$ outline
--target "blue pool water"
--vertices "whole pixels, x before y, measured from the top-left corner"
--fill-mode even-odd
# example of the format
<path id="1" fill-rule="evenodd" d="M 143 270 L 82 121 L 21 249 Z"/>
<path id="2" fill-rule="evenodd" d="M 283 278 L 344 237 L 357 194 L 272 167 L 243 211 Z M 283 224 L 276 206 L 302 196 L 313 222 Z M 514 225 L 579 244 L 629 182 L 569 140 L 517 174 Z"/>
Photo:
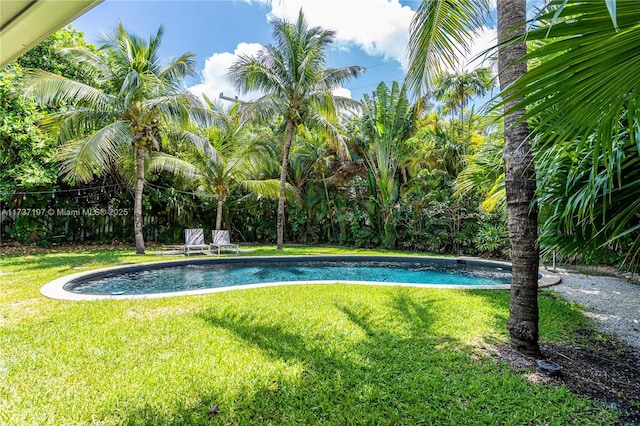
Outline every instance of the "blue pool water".
<path id="1" fill-rule="evenodd" d="M 247 262 L 204 264 L 194 264 L 147 270 L 140 270 L 82 282 L 72 282 L 64 286 L 68 291 L 84 294 L 119 295 L 123 294 L 138 295 L 241 286 L 252 284 L 280 282 L 346 281 L 353 282 L 379 282 L 433 285 L 462 285 L 467 286 L 490 285 L 509 285 L 512 274 L 499 267 L 470 266 L 453 262 L 443 263 L 376 261 L 334 261 L 256 262 Z"/>

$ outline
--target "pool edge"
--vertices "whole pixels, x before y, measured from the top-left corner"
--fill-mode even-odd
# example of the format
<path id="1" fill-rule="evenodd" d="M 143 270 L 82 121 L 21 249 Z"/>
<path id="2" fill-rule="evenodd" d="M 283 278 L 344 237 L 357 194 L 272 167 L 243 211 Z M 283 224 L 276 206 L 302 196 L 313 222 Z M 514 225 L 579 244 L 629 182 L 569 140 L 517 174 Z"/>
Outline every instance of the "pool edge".
<path id="1" fill-rule="evenodd" d="M 449 289 L 484 290 L 509 290 L 511 285 L 481 285 L 477 286 L 432 284 L 427 286 L 423 284 L 377 282 L 365 281 L 299 281 L 273 282 L 226 287 L 139 295 L 98 295 L 73 293 L 64 289 L 65 285 L 82 278 L 117 272 L 124 272 L 147 268 L 152 265 L 156 269 L 165 267 L 205 263 L 212 263 L 237 262 L 249 259 L 289 260 L 294 259 L 310 259 L 321 260 L 338 258 L 342 259 L 349 258 L 356 260 L 390 258 L 406 260 L 413 259 L 447 262 L 456 262 L 501 265 L 511 268 L 512 264 L 508 262 L 470 257 L 449 257 L 366 255 L 297 255 L 293 256 L 238 256 L 214 258 L 193 258 L 114 266 L 79 272 L 63 276 L 47 283 L 40 289 L 41 295 L 53 300 L 85 301 L 108 300 L 127 300 L 150 299 L 184 296 L 192 296 L 239 290 L 289 285 L 304 285 L 344 283 L 359 285 L 393 286 L 420 288 Z M 549 287 L 561 283 L 561 276 L 540 268 L 539 288 Z"/>

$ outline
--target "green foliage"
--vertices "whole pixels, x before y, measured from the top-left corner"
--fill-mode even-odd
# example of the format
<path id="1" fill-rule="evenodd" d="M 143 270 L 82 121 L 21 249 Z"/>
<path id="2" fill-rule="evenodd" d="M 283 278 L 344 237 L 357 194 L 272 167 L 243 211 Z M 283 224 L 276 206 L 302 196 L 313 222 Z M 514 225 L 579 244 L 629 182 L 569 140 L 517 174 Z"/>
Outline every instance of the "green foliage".
<path id="1" fill-rule="evenodd" d="M 56 32 L 41 42 L 15 61 L 24 69 L 38 69 L 59 75 L 88 84 L 96 84 L 96 76 L 91 67 L 81 61 L 77 61 L 61 53 L 62 49 L 67 48 L 83 48 L 95 52 L 98 50 L 91 44 L 86 43 L 83 33 L 75 30 L 71 24 L 69 26 Z"/>
<path id="2" fill-rule="evenodd" d="M 495 211 L 506 211 L 506 195 L 505 191 L 503 154 L 504 142 L 501 136 L 490 135 L 481 146 L 476 149 L 466 157 L 465 166 L 457 177 L 455 185 L 457 195 L 461 196 L 478 195 L 482 197 L 481 208 L 484 212 L 491 213 Z"/>
<path id="3" fill-rule="evenodd" d="M 594 151 L 598 144 L 594 138 L 585 143 L 575 141 L 540 150 L 538 154 L 542 178 L 540 188 L 542 228 L 541 245 L 545 253 L 556 252 L 563 257 L 573 257 L 587 263 L 624 263 L 627 268 L 638 270 L 640 247 L 640 218 L 638 214 L 640 207 L 640 178 L 638 168 L 640 157 L 639 151 L 623 128 L 617 139 L 616 148 L 619 158 L 617 168 L 619 174 L 612 175 L 603 164 L 604 152 L 594 163 Z"/>
<path id="4" fill-rule="evenodd" d="M 87 46 L 81 34 L 70 28 L 54 33 L 10 65 L 0 71 L 0 200 L 5 208 L 14 209 L 18 208 L 47 209 L 49 195 L 45 197 L 33 194 L 24 197 L 24 192 L 38 192 L 54 190 L 59 187 L 58 176 L 59 166 L 55 160 L 57 141 L 53 136 L 43 131 L 39 126 L 44 116 L 44 111 L 34 102 L 22 97 L 22 85 L 26 68 L 41 68 L 56 74 L 74 75 L 80 77 L 86 82 L 91 81 L 86 67 L 57 53 L 60 48 L 82 45 Z M 50 223 L 42 216 L 30 215 L 8 216 L 4 224 L 9 226 L 10 235 L 21 243 L 37 243 L 43 247 L 51 244 Z"/>
<path id="5" fill-rule="evenodd" d="M 502 258 L 508 257 L 509 245 L 509 236 L 507 226 L 503 223 L 497 224 L 497 225 L 489 223 L 482 223 L 479 228 L 475 240 L 475 245 L 481 254 L 486 257 L 490 257 L 494 256 Z"/>
<path id="6" fill-rule="evenodd" d="M 363 114 L 355 120 L 362 135 L 363 147 L 361 147 L 366 164 L 371 195 L 377 205 L 377 212 L 369 219 L 376 223 L 381 234 L 381 242 L 384 248 L 391 248 L 395 247 L 396 237 L 394 228 L 388 221 L 393 205 L 397 200 L 399 191 L 398 176 L 399 169 L 409 152 L 406 142 L 415 128 L 415 122 L 419 109 L 418 105 L 411 105 L 407 95 L 406 87 L 394 82 L 390 88 L 383 81 L 370 96 L 365 94 L 363 102 Z"/>
<path id="7" fill-rule="evenodd" d="M 43 186 L 56 184 L 57 178 L 57 166 L 54 161 L 55 149 L 55 141 L 40 130 L 36 123 L 42 118 L 42 114 L 35 103 L 24 100 L 19 96 L 21 92 L 19 84 L 23 75 L 21 68 L 14 64 L 0 71 L 0 201 L 7 201 L 13 192 L 19 188 L 30 190 Z"/>
<path id="8" fill-rule="evenodd" d="M 272 243 L 276 241 L 276 217 L 277 201 L 275 200 L 252 195 L 240 198 L 239 193 L 235 192 L 232 198 L 239 196 L 238 201 L 234 202 L 230 209 L 232 213 L 230 220 L 232 232 L 239 234 L 239 241 L 247 241 L 263 243 Z"/>

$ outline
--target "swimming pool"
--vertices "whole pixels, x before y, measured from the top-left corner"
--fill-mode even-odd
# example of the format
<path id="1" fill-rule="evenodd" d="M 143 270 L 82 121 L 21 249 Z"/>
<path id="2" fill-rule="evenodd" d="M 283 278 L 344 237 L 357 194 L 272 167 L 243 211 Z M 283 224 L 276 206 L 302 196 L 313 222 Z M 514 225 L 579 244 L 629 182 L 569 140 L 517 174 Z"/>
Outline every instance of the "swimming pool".
<path id="1" fill-rule="evenodd" d="M 248 257 L 192 259 L 124 266 L 85 272 L 64 277 L 47 284 L 40 290 L 45 296 L 58 299 L 82 300 L 108 298 L 150 298 L 192 294 L 200 294 L 265 286 L 317 283 L 325 284 L 343 282 L 356 284 L 448 288 L 487 289 L 508 289 L 512 271 L 509 264 L 466 259 L 388 256 L 283 256 L 279 257 Z"/>

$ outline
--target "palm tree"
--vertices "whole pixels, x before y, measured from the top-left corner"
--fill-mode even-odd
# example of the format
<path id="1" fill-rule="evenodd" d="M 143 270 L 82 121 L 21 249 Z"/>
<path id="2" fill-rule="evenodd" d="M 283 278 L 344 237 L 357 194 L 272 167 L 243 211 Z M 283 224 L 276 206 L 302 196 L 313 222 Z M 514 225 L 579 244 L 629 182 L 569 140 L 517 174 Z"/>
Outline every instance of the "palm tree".
<path id="1" fill-rule="evenodd" d="M 333 91 L 349 79 L 357 76 L 365 70 L 357 65 L 338 69 L 326 68 L 325 48 L 336 39 L 334 31 L 308 26 L 301 9 L 297 21 L 293 23 L 278 19 L 273 22 L 275 44 L 266 45 L 255 57 L 243 55 L 231 67 L 228 73 L 238 89 L 244 93 L 254 90 L 263 91 L 263 95 L 246 106 L 244 113 L 247 118 L 263 121 L 271 120 L 275 117 L 281 117 L 284 124 L 284 134 L 277 220 L 277 249 L 282 250 L 284 231 L 285 209 L 285 188 L 289 155 L 294 134 L 301 125 L 320 128 L 337 140 L 343 139 L 334 123 L 339 109 L 349 107 L 355 107 L 355 103 L 350 99 L 333 95 Z"/>
<path id="2" fill-rule="evenodd" d="M 240 117 L 238 102 L 227 111 L 204 96 L 206 104 L 216 118 L 216 124 L 205 130 L 203 136 L 190 132 L 184 132 L 183 138 L 188 139 L 192 147 L 188 160 L 198 170 L 193 174 L 199 179 L 198 195 L 204 198 L 214 198 L 217 203 L 215 230 L 222 230 L 222 218 L 224 204 L 233 188 L 239 185 L 252 192 L 271 198 L 277 198 L 279 181 L 275 179 L 260 179 L 266 169 L 277 169 L 277 164 L 271 164 L 274 157 L 267 140 L 252 134 Z"/>
<path id="3" fill-rule="evenodd" d="M 492 85 L 491 72 L 490 68 L 478 68 L 470 72 L 445 72 L 436 78 L 435 85 L 434 96 L 440 101 L 444 102 L 444 106 L 451 111 L 451 117 L 459 116 L 459 132 L 458 136 L 464 144 L 465 131 L 464 118 L 465 110 L 470 98 L 485 95 Z"/>
<path id="4" fill-rule="evenodd" d="M 505 107 L 505 145 L 504 154 L 509 234 L 511 239 L 512 273 L 510 312 L 508 324 L 512 346 L 522 352 L 536 356 L 540 353 L 538 342 L 538 307 L 537 296 L 539 253 L 537 241 L 537 209 L 534 202 L 536 185 L 533 158 L 528 137 L 529 133 L 526 121 L 520 120 L 524 113 L 523 109 L 512 109 L 513 102 Z M 461 0 L 454 2 L 434 0 L 423 0 L 412 22 L 409 47 L 409 68 L 407 80 L 417 94 L 432 86 L 435 77 L 441 73 L 440 59 L 454 69 L 457 56 L 469 49 L 472 36 L 484 22 L 489 10 L 489 0 Z M 526 55 L 526 44 L 521 40 L 516 43 L 502 43 L 523 33 L 526 19 L 526 0 L 497 0 L 499 41 L 498 64 L 501 88 L 505 88 L 526 72 L 526 62 L 520 60 Z"/>
<path id="5" fill-rule="evenodd" d="M 505 187 L 506 193 L 508 226 L 511 245 L 512 271 L 510 310 L 508 325 L 512 345 L 519 351 L 534 356 L 539 356 L 540 352 L 538 341 L 539 334 L 538 285 L 539 263 L 538 226 L 538 208 L 536 202 L 536 173 L 530 139 L 530 133 L 527 121 L 521 119 L 526 111 L 522 109 L 511 110 L 512 103 L 507 103 L 504 108 L 504 139 Z M 498 0 L 498 62 L 500 86 L 506 88 L 527 72 L 527 62 L 522 60 L 526 54 L 526 44 L 523 39 L 510 43 L 506 43 L 510 38 L 517 37 L 525 32 L 526 10 L 526 0 Z"/>
<path id="6" fill-rule="evenodd" d="M 122 166 L 125 158 L 133 158 L 135 162 L 134 204 L 134 229 L 137 254 L 144 254 L 144 240 L 142 230 L 142 197 L 145 181 L 145 161 L 151 169 L 192 170 L 186 162 L 162 153 L 163 144 L 168 142 L 168 133 L 173 126 L 181 125 L 198 111 L 194 98 L 180 90 L 181 78 L 195 73 L 194 54 L 188 53 L 162 64 L 158 55 L 163 31 L 162 27 L 147 41 L 128 33 L 120 23 L 112 34 L 106 35 L 101 49 L 107 54 L 98 54 L 82 48 L 67 48 L 63 52 L 74 60 L 85 64 L 95 73 L 97 84 L 93 86 L 39 70 L 32 70 L 26 93 L 43 105 L 68 105 L 49 116 L 49 120 L 62 144 L 59 155 L 62 165 L 61 172 L 71 179 L 85 182 L 115 166 Z"/>
<path id="7" fill-rule="evenodd" d="M 537 118 L 535 130 L 539 137 L 541 151 L 551 151 L 558 155 L 556 163 L 567 169 L 558 168 L 569 180 L 564 188 L 544 188 L 543 199 L 554 211 L 545 224 L 553 227 L 542 235 L 558 249 L 568 252 L 578 249 L 593 258 L 594 251 L 617 245 L 627 256 L 628 265 L 637 269 L 640 262 L 640 227 L 637 213 L 640 209 L 639 184 L 634 171 L 637 167 L 640 132 L 640 92 L 636 89 L 640 70 L 640 46 L 637 42 L 640 32 L 640 9 L 635 1 L 601 1 L 553 0 L 539 18 L 542 25 L 527 33 L 527 39 L 545 42 L 541 48 L 531 52 L 527 58 L 540 63 L 513 85 L 505 101 L 517 101 L 512 108 L 530 107 L 525 118 Z M 550 236 L 554 229 L 562 231 L 564 238 Z M 587 244 L 574 244 L 586 240 Z M 559 196 L 559 189 L 565 194 Z"/>

